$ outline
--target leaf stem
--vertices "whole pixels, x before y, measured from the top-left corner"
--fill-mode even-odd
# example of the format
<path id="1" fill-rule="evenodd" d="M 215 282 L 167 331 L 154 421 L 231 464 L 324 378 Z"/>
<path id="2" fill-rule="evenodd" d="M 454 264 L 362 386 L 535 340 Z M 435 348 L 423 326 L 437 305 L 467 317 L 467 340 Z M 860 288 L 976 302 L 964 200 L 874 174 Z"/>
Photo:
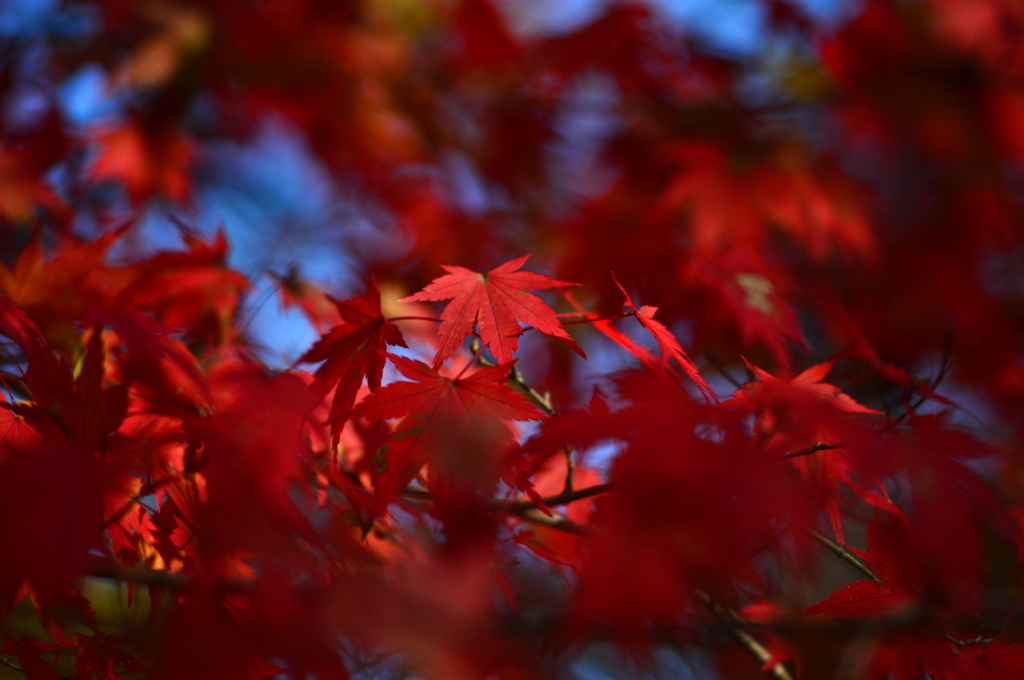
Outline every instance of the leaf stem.
<path id="1" fill-rule="evenodd" d="M 485 347 L 482 346 L 477 349 L 475 354 L 466 364 L 453 380 L 452 382 L 456 382 L 461 379 L 466 372 L 480 357 Z"/>
<path id="2" fill-rule="evenodd" d="M 614 320 L 627 317 L 635 316 L 634 312 L 630 311 L 614 315 L 598 317 L 589 317 L 582 319 L 573 321 L 561 322 L 562 326 L 597 322 Z"/>

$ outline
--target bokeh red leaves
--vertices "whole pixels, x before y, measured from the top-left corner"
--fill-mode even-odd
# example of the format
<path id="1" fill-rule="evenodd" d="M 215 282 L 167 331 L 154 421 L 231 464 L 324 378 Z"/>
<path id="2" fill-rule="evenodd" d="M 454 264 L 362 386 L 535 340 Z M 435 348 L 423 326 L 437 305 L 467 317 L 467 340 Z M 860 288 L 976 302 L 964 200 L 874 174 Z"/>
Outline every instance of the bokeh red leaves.
<path id="1" fill-rule="evenodd" d="M 5 22 L 0 60 L 0 389 L 0 599 L 5 657 L 32 677 L 222 677 L 412 675 L 453 679 L 555 677 L 583 672 L 606 640 L 651 661 L 661 643 L 718 658 L 722 676 L 917 678 L 1019 677 L 1021 446 L 1024 400 L 1021 163 L 1024 158 L 1024 12 L 1008 0 L 871 1 L 830 18 L 783 0 L 763 0 L 758 41 L 734 50 L 739 31 L 703 35 L 700 21 L 676 30 L 668 5 L 620 0 L 556 26 L 559 8 L 493 0 L 438 2 L 98 2 L 93 10 L 59 3 L 24 24 Z M 227 236 L 281 216 L 235 221 L 232 153 L 275 135 L 294 141 L 322 202 L 293 176 L 304 218 L 320 224 L 317 258 L 342 243 L 335 285 L 308 277 L 315 266 L 278 250 L 290 230 L 252 266 L 255 239 L 230 252 Z M 298 306 L 322 338 L 268 367 L 259 298 L 264 273 L 274 277 L 284 306 Z M 175 217 L 177 246 L 150 242 L 170 203 L 205 225 L 225 205 L 229 228 L 205 236 Z M 437 330 L 428 304 L 398 312 L 398 299 L 445 304 Z M 561 289 L 574 312 L 530 291 Z M 332 296 L 356 280 L 371 281 L 361 296 Z M 130 583 L 120 613 L 114 582 Z M 529 251 L 542 271 L 522 271 Z M 691 380 L 706 402 L 687 396 Z"/>

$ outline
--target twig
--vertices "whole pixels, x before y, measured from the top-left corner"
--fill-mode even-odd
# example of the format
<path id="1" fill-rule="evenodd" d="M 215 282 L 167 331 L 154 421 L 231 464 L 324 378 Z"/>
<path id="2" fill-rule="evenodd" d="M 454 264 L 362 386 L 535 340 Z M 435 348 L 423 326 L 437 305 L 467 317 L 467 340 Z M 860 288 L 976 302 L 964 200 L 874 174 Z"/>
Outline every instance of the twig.
<path id="1" fill-rule="evenodd" d="M 956 638 L 948 634 L 944 637 L 959 648 L 967 646 L 990 643 L 996 639 L 996 636 L 980 635 L 974 638 L 966 640 L 961 640 Z"/>
<path id="2" fill-rule="evenodd" d="M 934 393 L 935 390 L 944 379 L 953 365 L 951 354 L 952 348 L 952 333 L 947 331 L 944 341 L 942 358 L 939 371 L 928 385 L 928 389 L 929 393 L 922 394 L 916 402 L 908 405 L 904 412 L 893 421 L 890 426 L 894 426 L 900 423 L 904 420 L 912 413 L 916 412 L 930 397 L 930 393 Z"/>
<path id="3" fill-rule="evenodd" d="M 591 526 L 579 523 L 563 517 L 559 515 L 548 515 L 537 509 L 530 509 L 522 512 L 516 512 L 512 513 L 531 523 L 540 524 L 548 527 L 554 529 L 579 536 L 586 536 L 591 534 L 593 530 Z"/>
<path id="4" fill-rule="evenodd" d="M 730 631 L 735 639 L 764 666 L 772 661 L 775 656 L 759 640 L 745 630 L 734 626 Z M 714 602 L 710 596 L 700 590 L 695 590 L 694 594 L 704 605 L 710 611 L 718 618 L 726 621 L 731 620 L 739 623 L 746 624 L 745 620 L 736 613 Z M 781 662 L 776 662 L 764 670 L 777 680 L 793 680 L 792 676 Z"/>
<path id="5" fill-rule="evenodd" d="M 128 566 L 97 556 L 91 556 L 83 572 L 86 576 L 123 581 L 127 581 L 148 586 L 180 590 L 192 588 L 197 585 L 197 580 L 193 575 Z M 255 582 L 251 579 L 219 577 L 212 584 L 217 590 L 235 592 L 244 591 L 252 587 Z"/>
<path id="6" fill-rule="evenodd" d="M 123 506 L 116 511 L 110 518 L 104 521 L 104 526 L 108 527 L 115 522 L 119 520 L 137 504 L 141 504 L 141 498 L 151 494 L 164 485 L 173 481 L 173 477 L 168 476 L 156 482 L 146 484 L 142 487 L 137 495 L 131 496 L 130 500 Z"/>
<path id="7" fill-rule="evenodd" d="M 560 506 L 609 492 L 615 487 L 612 483 L 606 483 L 569 491 L 542 499 L 545 506 L 550 507 Z M 539 508 L 539 504 L 533 501 L 520 499 L 491 499 L 488 504 L 493 510 L 521 516 Z M 432 500 L 430 492 L 422 486 L 410 484 L 403 488 L 401 493 L 406 496 L 423 500 Z"/>
<path id="8" fill-rule="evenodd" d="M 575 461 L 573 456 L 571 447 L 567 446 L 563 449 L 567 467 L 563 490 L 566 493 L 571 493 L 574 488 Z"/>
<path id="9" fill-rule="evenodd" d="M 25 673 L 25 670 L 19 665 L 4 658 L 4 656 L 0 656 L 0 664 L 19 672 Z"/>
<path id="10" fill-rule="evenodd" d="M 855 556 L 843 547 L 835 543 L 826 537 L 812 530 L 808 529 L 809 535 L 828 549 L 872 580 L 881 581 L 868 567 Z"/>
<path id="11" fill-rule="evenodd" d="M 520 387 L 549 415 L 553 416 L 556 412 L 551 401 L 550 394 L 541 395 L 537 390 L 533 388 L 524 381 L 520 372 L 517 366 L 513 366 L 510 375 L 510 380 Z"/>
<path id="12" fill-rule="evenodd" d="M 783 461 L 799 457 L 811 455 L 820 451 L 825 450 L 837 449 L 843 447 L 843 443 L 831 443 L 815 442 L 814 444 L 799 450 L 787 453 L 779 457 L 778 460 Z"/>
<path id="13" fill-rule="evenodd" d="M 713 351 L 709 350 L 705 355 L 708 361 L 715 370 L 721 375 L 731 384 L 738 389 L 742 388 L 743 384 L 731 375 L 721 361 L 717 354 Z"/>

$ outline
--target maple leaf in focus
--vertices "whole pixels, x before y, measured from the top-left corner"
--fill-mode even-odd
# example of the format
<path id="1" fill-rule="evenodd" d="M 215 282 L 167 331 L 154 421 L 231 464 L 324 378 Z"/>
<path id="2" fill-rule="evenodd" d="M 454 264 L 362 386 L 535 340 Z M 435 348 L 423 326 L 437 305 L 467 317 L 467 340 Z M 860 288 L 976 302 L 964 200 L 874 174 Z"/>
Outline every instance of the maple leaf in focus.
<path id="1" fill-rule="evenodd" d="M 386 357 L 386 345 L 407 347 L 401 330 L 382 317 L 380 293 L 375 280 L 371 279 L 368 293 L 363 297 L 354 297 L 344 301 L 332 300 L 342 321 L 310 348 L 297 362 L 325 362 L 315 373 L 311 388 L 324 396 L 336 387 L 330 414 L 332 436 L 337 439 L 355 399 L 364 376 L 371 391 L 380 388 Z"/>
<path id="2" fill-rule="evenodd" d="M 574 283 L 559 281 L 535 272 L 518 271 L 531 255 L 527 255 L 501 265 L 484 274 L 478 273 L 462 267 L 442 266 L 449 273 L 433 281 L 423 291 L 400 300 L 404 302 L 452 300 L 442 313 L 437 342 L 437 353 L 432 365 L 435 370 L 450 356 L 460 348 L 465 338 L 473 332 L 474 323 L 479 326 L 480 336 L 500 365 L 511 361 L 518 346 L 518 338 L 522 331 L 518 321 L 523 321 L 544 333 L 562 340 L 581 356 L 586 358 L 584 353 L 563 328 L 554 311 L 542 299 L 526 291 L 578 285 Z"/>
<path id="3" fill-rule="evenodd" d="M 653 318 L 658 308 L 646 305 L 638 309 L 632 301 L 629 295 L 616 278 L 616 284 L 622 292 L 626 299 L 626 304 L 633 312 L 635 317 L 654 337 L 661 351 L 660 371 L 665 371 L 670 357 L 674 357 L 697 387 L 706 401 L 718 403 L 718 399 L 680 345 L 672 333 L 661 323 Z M 646 356 L 637 353 L 638 358 L 644 361 Z"/>
<path id="4" fill-rule="evenodd" d="M 521 395 L 505 385 L 511 365 L 505 364 L 481 368 L 470 374 L 452 379 L 441 376 L 422 362 L 394 355 L 387 355 L 395 366 L 406 377 L 415 382 L 395 382 L 383 387 L 360 403 L 352 412 L 352 417 L 383 419 L 406 417 L 378 457 L 375 484 L 377 511 L 382 510 L 393 497 L 399 486 L 411 479 L 426 460 L 426 453 L 435 438 L 452 436 L 452 426 L 467 423 L 478 425 L 494 419 L 519 420 L 538 420 L 543 415 Z"/>

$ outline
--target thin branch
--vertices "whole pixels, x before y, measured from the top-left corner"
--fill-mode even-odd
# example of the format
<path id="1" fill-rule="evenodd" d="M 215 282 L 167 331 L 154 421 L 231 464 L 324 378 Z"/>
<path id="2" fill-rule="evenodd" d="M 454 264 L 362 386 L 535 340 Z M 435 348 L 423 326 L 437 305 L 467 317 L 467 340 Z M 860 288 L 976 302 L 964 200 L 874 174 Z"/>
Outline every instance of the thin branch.
<path id="1" fill-rule="evenodd" d="M 4 658 L 4 656 L 0 656 L 0 664 L 19 672 L 25 673 L 25 670 L 19 665 Z"/>
<path id="2" fill-rule="evenodd" d="M 928 384 L 928 392 L 921 395 L 915 403 L 909 404 L 902 414 L 892 421 L 891 426 L 895 426 L 903 421 L 911 414 L 916 412 L 930 397 L 948 374 L 954 363 L 951 356 L 953 339 L 952 332 L 947 331 L 944 341 L 942 358 L 939 371 L 933 379 Z"/>
<path id="3" fill-rule="evenodd" d="M 548 515 L 537 509 L 530 509 L 522 512 L 516 512 L 510 513 L 516 515 L 529 522 L 546 526 L 550 528 L 580 536 L 585 536 L 590 535 L 593 531 L 591 526 L 579 523 L 563 517 L 559 515 Z"/>
<path id="4" fill-rule="evenodd" d="M 510 381 L 516 384 L 520 387 L 549 415 L 554 416 L 556 412 L 551 401 L 550 393 L 543 395 L 524 381 L 520 372 L 517 366 L 513 366 L 510 375 Z"/>
<path id="5" fill-rule="evenodd" d="M 794 458 L 812 455 L 823 450 L 829 450 L 843 448 L 843 443 L 831 443 L 815 442 L 814 444 L 799 450 L 787 453 L 779 457 L 777 460 L 782 461 L 789 460 Z"/>
<path id="6" fill-rule="evenodd" d="M 760 641 L 748 632 L 738 627 L 733 627 L 730 631 L 735 639 L 763 666 L 770 663 L 775 656 Z M 742 624 L 747 624 L 745 620 L 736 613 L 714 602 L 710 596 L 700 590 L 695 590 L 694 594 L 704 605 L 710 611 L 718 618 L 723 621 L 732 621 Z M 793 680 L 792 676 L 781 662 L 776 662 L 764 670 L 777 680 Z"/>
<path id="7" fill-rule="evenodd" d="M 948 634 L 944 637 L 959 648 L 973 645 L 986 644 L 994 641 L 997 637 L 988 635 L 980 635 L 972 639 L 962 640 L 956 638 Z"/>
<path id="8" fill-rule="evenodd" d="M 572 450 L 570 446 L 566 446 L 563 450 L 566 461 L 566 473 L 563 490 L 564 493 L 571 493 L 574 489 L 574 479 L 576 467 L 574 458 L 572 454 Z"/>
<path id="9" fill-rule="evenodd" d="M 743 384 L 732 376 L 721 361 L 716 352 L 710 350 L 704 355 L 713 368 L 731 384 L 738 389 L 742 388 Z"/>
<path id="10" fill-rule="evenodd" d="M 83 573 L 87 576 L 135 583 L 155 587 L 179 590 L 194 588 L 197 584 L 196 579 L 193 575 L 130 566 L 98 556 L 90 556 Z M 221 591 L 236 592 L 244 591 L 254 586 L 255 580 L 224 576 L 216 579 L 213 584 L 214 588 Z"/>
<path id="11" fill-rule="evenodd" d="M 544 506 L 552 507 L 566 505 L 573 502 L 606 493 L 615 488 L 613 483 L 605 483 L 584 488 L 566 491 L 543 499 Z M 523 511 L 538 508 L 538 504 L 528 500 L 508 500 L 496 499 L 495 504 L 501 509 L 507 511 Z"/>
<path id="12" fill-rule="evenodd" d="M 609 492 L 615 487 L 612 483 L 607 483 L 564 492 L 543 499 L 544 505 L 548 507 L 560 506 Z M 521 516 L 531 511 L 540 509 L 538 503 L 529 500 L 517 499 L 491 499 L 488 504 L 493 510 Z M 427 489 L 417 485 L 410 484 L 403 488 L 401 492 L 405 496 L 422 500 L 432 500 L 431 494 Z"/>
<path id="13" fill-rule="evenodd" d="M 142 487 L 137 495 L 131 496 L 130 500 L 123 506 L 113 513 L 109 519 L 104 520 L 104 527 L 108 527 L 115 522 L 119 520 L 137 504 L 141 504 L 141 498 L 151 494 L 164 485 L 174 480 L 173 477 L 168 476 L 156 482 L 146 484 Z"/>
<path id="14" fill-rule="evenodd" d="M 517 385 L 526 392 L 529 397 L 549 415 L 555 415 L 556 411 L 553 406 L 550 395 L 546 394 L 543 395 L 524 381 L 520 372 L 517 366 L 513 366 L 509 375 L 509 381 Z M 471 344 L 470 349 L 476 353 L 475 360 L 485 366 L 494 366 L 497 364 L 481 356 L 482 346 L 478 338 L 474 338 Z"/>
<path id="15" fill-rule="evenodd" d="M 257 303 L 248 310 L 249 317 L 239 329 L 239 336 L 244 335 L 266 303 L 270 300 L 279 289 L 279 287 L 271 286 L 263 293 Z"/>
<path id="16" fill-rule="evenodd" d="M 91 556 L 84 571 L 85 574 L 92 577 L 123 581 L 128 581 L 149 586 L 172 589 L 188 589 L 194 585 L 194 579 L 185 574 L 127 566 L 99 557 Z"/>
<path id="17" fill-rule="evenodd" d="M 854 555 L 843 547 L 835 543 L 826 537 L 812 530 L 808 529 L 809 535 L 828 549 L 872 580 L 881 581 L 869 568 Z"/>

